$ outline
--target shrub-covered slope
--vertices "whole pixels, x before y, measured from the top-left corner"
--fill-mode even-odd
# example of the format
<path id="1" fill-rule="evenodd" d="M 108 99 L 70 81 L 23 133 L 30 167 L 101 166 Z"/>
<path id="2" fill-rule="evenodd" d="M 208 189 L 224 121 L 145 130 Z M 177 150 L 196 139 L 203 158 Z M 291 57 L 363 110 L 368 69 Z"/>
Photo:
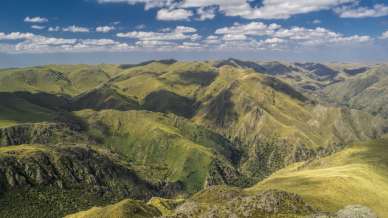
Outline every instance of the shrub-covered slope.
<path id="1" fill-rule="evenodd" d="M 106 204 L 127 197 L 146 199 L 157 194 L 157 189 L 149 183 L 139 178 L 131 168 L 116 155 L 108 151 L 80 145 L 65 146 L 35 145 L 19 145 L 15 146 L 0 147 L 0 217 L 58 217 L 96 205 Z"/>

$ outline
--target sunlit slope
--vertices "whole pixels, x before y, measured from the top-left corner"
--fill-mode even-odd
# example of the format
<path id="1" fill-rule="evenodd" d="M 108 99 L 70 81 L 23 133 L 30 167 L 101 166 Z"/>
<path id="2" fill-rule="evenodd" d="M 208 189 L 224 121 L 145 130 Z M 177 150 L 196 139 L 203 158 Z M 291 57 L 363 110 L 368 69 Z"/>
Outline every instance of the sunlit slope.
<path id="1" fill-rule="evenodd" d="M 272 171 L 279 169 L 290 163 L 307 159 L 319 154 L 329 153 L 337 149 L 337 145 L 344 145 L 355 140 L 364 140 L 377 137 L 383 134 L 388 123 L 382 119 L 361 111 L 329 107 L 313 103 L 291 87 L 275 78 L 260 75 L 255 72 L 228 67 L 220 68 L 219 75 L 214 82 L 209 85 L 199 98 L 202 103 L 193 120 L 224 135 L 241 148 L 246 153 L 241 166 L 244 171 L 253 176 L 264 177 Z"/>
<path id="2" fill-rule="evenodd" d="M 290 166 L 277 172 L 248 190 L 250 192 L 255 192 L 270 189 L 278 189 L 296 193 L 301 195 L 308 202 L 314 206 L 323 210 L 335 211 L 349 204 L 360 204 L 365 205 L 371 208 L 381 217 L 388 217 L 388 209 L 387 205 L 388 193 L 388 160 L 386 157 L 388 150 L 388 139 L 382 139 L 367 143 L 358 143 L 342 151 L 328 157 L 319 159 L 309 162 L 298 163 Z"/>
<path id="3" fill-rule="evenodd" d="M 66 216 L 65 218 L 146 218 L 162 216 L 159 210 L 152 206 L 146 204 L 142 202 L 128 199 L 115 204 L 104 207 L 95 207 L 86 211 L 78 212 L 78 213 Z"/>
<path id="4" fill-rule="evenodd" d="M 256 74 L 249 71 L 240 70 L 233 68 L 223 68 L 215 81 L 207 88 L 205 93 L 201 97 L 202 103 L 201 107 L 194 120 L 233 134 L 238 138 L 246 140 L 246 138 L 253 140 L 254 137 L 277 135 L 292 143 L 304 144 L 308 146 L 317 147 L 340 142 L 346 143 L 351 140 L 367 139 L 369 137 L 373 137 L 374 129 L 377 130 L 384 124 L 366 113 L 354 110 L 348 110 L 332 107 L 327 107 L 317 104 L 312 103 L 302 95 L 286 84 L 276 79 Z M 374 122 L 368 122 L 371 118 Z"/>
<path id="5" fill-rule="evenodd" d="M 313 102 L 285 83 L 277 79 L 252 70 L 226 66 L 217 68 L 211 62 L 177 62 L 173 63 L 151 62 L 150 63 L 125 69 L 106 84 L 112 92 L 109 99 L 122 99 L 123 105 L 128 105 L 131 99 L 138 102 L 139 108 L 150 111 L 169 113 L 189 118 L 194 122 L 217 132 L 229 139 L 244 154 L 240 165 L 242 170 L 250 175 L 261 178 L 273 171 L 285 166 L 290 163 L 307 159 L 317 155 L 329 153 L 337 149 L 337 145 L 343 145 L 356 140 L 365 140 L 378 137 L 387 130 L 388 122 L 362 111 L 345 109 L 324 106 Z M 106 89 L 101 87 L 97 92 Z"/>
<path id="6" fill-rule="evenodd" d="M 388 117 L 388 107 L 386 103 L 388 100 L 388 65 L 381 65 L 372 68 L 363 73 L 359 74 L 341 82 L 332 84 L 332 85 L 325 87 L 322 91 L 324 97 L 333 102 L 340 104 L 344 104 L 350 106 L 350 107 L 364 110 L 374 114 L 379 114 L 385 117 Z"/>
<path id="7" fill-rule="evenodd" d="M 38 92 L 43 92 L 55 94 L 68 95 L 74 96 L 91 89 L 107 81 L 121 70 L 116 65 L 98 65 L 94 66 L 86 65 L 47 65 L 47 66 L 2 70 L 0 73 L 0 92 L 28 91 L 33 93 Z"/>
<path id="8" fill-rule="evenodd" d="M 352 141 L 376 138 L 388 131 L 388 121 L 363 111 L 324 106 L 304 96 L 293 88 L 280 80 L 253 70 L 230 66 L 217 66 L 210 62 L 193 62 L 153 61 L 134 66 L 99 65 L 95 66 L 81 65 L 60 66 L 52 65 L 41 67 L 5 70 L 1 72 L 0 83 L 9 85 L 1 86 L 6 92 L 14 92 L 12 88 L 34 92 L 43 91 L 67 96 L 69 103 L 52 103 L 48 105 L 39 103 L 38 106 L 52 111 L 93 109 L 98 110 L 113 109 L 122 111 L 133 110 L 145 110 L 151 112 L 159 112 L 187 118 L 186 123 L 194 123 L 216 132 L 226 139 L 239 154 L 235 166 L 245 174 L 256 179 L 260 179 L 291 163 L 329 154 Z M 155 146 L 159 140 L 166 145 L 174 144 L 181 149 L 198 152 L 206 166 L 214 162 L 213 153 L 214 147 L 202 142 L 197 141 L 181 133 L 181 126 L 175 127 L 173 122 L 166 123 L 153 132 L 155 117 L 139 115 L 134 122 L 132 118 L 122 124 L 124 129 L 140 129 L 137 133 L 123 131 L 112 139 L 111 135 L 99 134 L 100 141 L 128 155 L 132 161 L 147 165 L 153 162 L 160 152 L 159 146 Z M 174 169 L 166 177 L 176 181 L 181 181 L 180 175 L 182 171 L 182 161 L 167 159 L 162 161 L 163 169 Z M 98 119 L 112 119 L 93 115 L 87 120 L 89 124 L 107 123 Z M 193 174 L 194 180 L 204 181 L 205 173 Z M 14 119 L 4 119 L 3 124 L 16 123 Z M 116 132 L 109 123 L 105 129 Z M 197 153 L 181 158 L 197 157 Z M 114 120 L 119 120 L 121 116 L 115 115 Z M 137 152 L 140 147 L 146 152 Z M 165 168 L 164 162 L 170 167 Z M 230 162 L 231 158 L 225 157 Z"/>
<path id="9" fill-rule="evenodd" d="M 370 115 L 356 110 L 346 110 L 334 107 L 327 107 L 315 104 L 285 83 L 272 77 L 258 73 L 252 70 L 227 66 L 219 68 L 214 67 L 211 62 L 178 62 L 165 64 L 161 62 L 152 62 L 148 64 L 129 68 L 116 75 L 108 84 L 117 93 L 128 98 L 137 100 L 144 110 L 167 112 L 190 118 L 197 123 L 211 127 L 233 139 L 241 141 L 245 144 L 250 145 L 266 139 L 278 138 L 290 144 L 300 144 L 310 147 L 324 147 L 339 143 L 344 144 L 354 140 L 365 140 L 381 134 L 383 123 Z"/>
<path id="10" fill-rule="evenodd" d="M 146 177 L 161 181 L 165 180 L 183 185 L 183 189 L 190 192 L 198 191 L 205 185 L 206 181 L 211 179 L 209 174 L 212 168 L 217 165 L 217 169 L 227 168 L 233 173 L 237 172 L 231 167 L 232 161 L 238 161 L 238 154 L 229 142 L 221 136 L 191 123 L 187 120 L 176 116 L 144 111 L 125 111 L 105 110 L 98 112 L 90 110 L 84 110 L 74 113 L 79 117 L 88 125 L 88 129 L 89 135 L 100 143 L 127 157 L 129 162 L 147 167 L 143 170 Z M 231 177 L 236 179 L 236 175 L 232 173 Z"/>
<path id="11" fill-rule="evenodd" d="M 145 100 L 146 97 L 152 93 L 160 90 L 164 90 L 182 96 L 189 98 L 194 98 L 199 91 L 211 83 L 217 75 L 217 69 L 205 62 L 179 62 L 172 64 L 165 64 L 158 62 L 152 62 L 144 66 L 140 66 L 127 69 L 116 76 L 110 83 L 114 87 L 121 93 L 130 97 L 136 98 L 140 101 Z"/>

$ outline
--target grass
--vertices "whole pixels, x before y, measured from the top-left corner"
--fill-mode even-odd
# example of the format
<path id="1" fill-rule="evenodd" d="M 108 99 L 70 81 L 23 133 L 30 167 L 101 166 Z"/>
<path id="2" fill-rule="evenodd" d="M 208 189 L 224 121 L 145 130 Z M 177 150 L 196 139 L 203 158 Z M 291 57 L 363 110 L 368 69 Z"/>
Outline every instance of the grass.
<path id="1" fill-rule="evenodd" d="M 65 218 L 110 218 L 114 217 L 121 218 L 127 217 L 136 218 L 148 218 L 160 216 L 162 214 L 155 207 L 148 205 L 143 202 L 129 199 L 125 199 L 115 204 L 104 207 L 94 207 L 86 211 L 79 212 L 71 215 L 65 216 Z"/>
<path id="2" fill-rule="evenodd" d="M 11 95 L 0 95 L 0 127 L 4 127 L 10 125 L 16 124 L 17 123 L 36 122 L 49 121 L 53 120 L 54 116 L 54 112 L 52 110 L 35 105 L 21 98 L 16 97 Z"/>
<path id="3" fill-rule="evenodd" d="M 174 209 L 185 202 L 185 199 L 183 198 L 171 199 L 166 199 L 158 197 L 153 197 L 146 203 L 149 205 L 151 205 L 155 207 L 160 211 L 163 216 L 170 216 L 174 214 Z"/>
<path id="4" fill-rule="evenodd" d="M 112 77 L 122 71 L 115 65 L 97 65 L 93 66 L 89 65 L 45 65 L 47 66 L 10 69 L 2 71 L 0 77 L 0 91 L 5 92 L 25 91 L 34 92 L 43 92 L 55 94 L 61 94 L 74 96 L 94 88 L 99 85 L 108 81 Z"/>
<path id="5" fill-rule="evenodd" d="M 83 119 L 89 125 L 89 134 L 98 140 L 105 146 L 127 157 L 128 161 L 132 162 L 136 165 L 141 165 L 148 166 L 150 171 L 146 173 L 146 177 L 151 177 L 158 181 L 165 180 L 172 182 L 182 182 L 185 186 L 185 190 L 191 193 L 201 189 L 214 159 L 219 158 L 223 161 L 232 155 L 229 150 L 231 145 L 224 139 L 220 136 L 210 132 L 210 131 L 199 127 L 182 118 L 172 115 L 142 111 L 125 111 L 105 110 L 98 112 L 90 110 L 85 110 L 74 113 Z"/>
<path id="6" fill-rule="evenodd" d="M 328 157 L 308 162 L 297 163 L 275 173 L 268 178 L 249 189 L 246 190 L 252 193 L 268 189 L 278 189 L 299 194 L 308 202 L 317 208 L 333 212 L 347 205 L 354 204 L 361 204 L 371 208 L 381 217 L 388 217 L 388 209 L 385 202 L 388 198 L 388 160 L 385 158 L 388 151 L 388 143 L 386 139 L 382 139 L 376 141 L 365 143 L 358 143 L 342 151 Z"/>

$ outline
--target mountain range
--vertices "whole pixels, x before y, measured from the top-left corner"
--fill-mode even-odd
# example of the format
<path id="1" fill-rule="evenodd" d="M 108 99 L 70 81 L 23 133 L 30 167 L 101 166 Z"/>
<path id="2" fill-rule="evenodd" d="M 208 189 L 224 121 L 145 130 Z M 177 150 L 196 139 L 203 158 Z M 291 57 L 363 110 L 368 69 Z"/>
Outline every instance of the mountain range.
<path id="1" fill-rule="evenodd" d="M 0 69 L 0 217 L 232 217 L 388 217 L 388 211 L 385 203 L 388 199 L 388 163 L 385 157 L 388 141 L 388 64 L 369 65 L 337 63 L 294 63 L 250 61 L 228 59 L 220 61 L 195 61 L 158 60 L 130 65 L 51 65 L 23 68 Z"/>

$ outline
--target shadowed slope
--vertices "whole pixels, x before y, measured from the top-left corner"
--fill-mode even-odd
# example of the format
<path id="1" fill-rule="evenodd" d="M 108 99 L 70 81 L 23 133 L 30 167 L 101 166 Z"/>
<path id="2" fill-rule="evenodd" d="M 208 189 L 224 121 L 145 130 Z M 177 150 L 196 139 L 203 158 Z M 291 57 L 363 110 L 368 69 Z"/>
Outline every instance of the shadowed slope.
<path id="1" fill-rule="evenodd" d="M 0 208 L 2 217 L 60 217 L 66 214 L 90 207 L 90 206 L 111 203 L 126 197 L 141 199 L 149 198 L 157 193 L 153 186 L 138 177 L 133 170 L 116 155 L 108 151 L 87 146 L 74 145 L 70 146 L 26 145 L 0 147 Z"/>

